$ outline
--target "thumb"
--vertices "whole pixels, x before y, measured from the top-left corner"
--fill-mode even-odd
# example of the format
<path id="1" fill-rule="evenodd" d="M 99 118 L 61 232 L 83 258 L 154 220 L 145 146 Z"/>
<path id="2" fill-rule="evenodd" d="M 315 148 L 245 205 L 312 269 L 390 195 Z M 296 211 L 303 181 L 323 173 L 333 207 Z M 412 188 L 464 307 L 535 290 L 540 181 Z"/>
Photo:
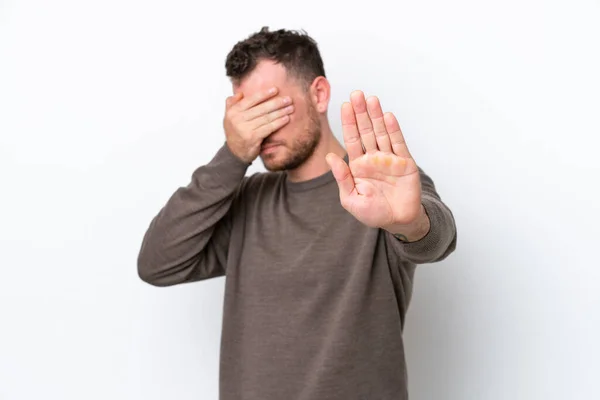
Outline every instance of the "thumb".
<path id="1" fill-rule="evenodd" d="M 242 92 L 238 92 L 232 96 L 227 97 L 226 102 L 226 107 L 229 108 L 235 104 L 240 100 L 242 99 L 243 95 L 243 93 Z"/>
<path id="2" fill-rule="evenodd" d="M 345 161 L 338 155 L 333 153 L 329 153 L 326 157 L 326 160 L 331 169 L 335 179 L 337 181 L 340 192 L 340 197 L 342 198 L 351 194 L 354 189 L 355 185 L 353 177 L 349 168 Z"/>

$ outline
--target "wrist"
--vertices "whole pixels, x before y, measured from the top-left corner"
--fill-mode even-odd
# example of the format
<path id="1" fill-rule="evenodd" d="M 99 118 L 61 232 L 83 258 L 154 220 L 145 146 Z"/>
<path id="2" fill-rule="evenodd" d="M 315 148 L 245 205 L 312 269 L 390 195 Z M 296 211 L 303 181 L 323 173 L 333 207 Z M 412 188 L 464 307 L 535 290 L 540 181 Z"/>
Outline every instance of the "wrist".
<path id="1" fill-rule="evenodd" d="M 414 221 L 409 224 L 394 224 L 382 228 L 394 235 L 395 237 L 404 242 L 413 242 L 423 239 L 429 232 L 431 227 L 431 223 L 424 206 L 422 203 L 419 215 Z"/>
<path id="2" fill-rule="evenodd" d="M 254 159 L 249 157 L 244 153 L 238 150 L 236 146 L 228 141 L 226 141 L 226 145 L 230 153 L 240 161 L 248 165 L 250 165 L 253 163 Z"/>

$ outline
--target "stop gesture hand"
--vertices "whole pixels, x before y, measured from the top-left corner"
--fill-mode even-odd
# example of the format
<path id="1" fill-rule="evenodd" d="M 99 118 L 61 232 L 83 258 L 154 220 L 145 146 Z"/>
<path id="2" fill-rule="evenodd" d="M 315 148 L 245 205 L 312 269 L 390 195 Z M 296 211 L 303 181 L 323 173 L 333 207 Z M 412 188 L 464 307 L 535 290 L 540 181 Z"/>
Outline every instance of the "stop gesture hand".
<path id="1" fill-rule="evenodd" d="M 409 151 L 398 122 L 392 113 L 383 113 L 378 97 L 370 97 L 366 100 L 362 91 L 354 91 L 350 97 L 350 101 L 342 105 L 341 116 L 344 142 L 348 153 L 348 165 L 337 154 L 329 153 L 326 159 L 338 183 L 341 205 L 366 226 L 386 229 L 402 240 L 409 241 L 417 240 L 424 236 L 429 229 L 429 220 L 421 201 L 421 186 L 419 170 Z"/>

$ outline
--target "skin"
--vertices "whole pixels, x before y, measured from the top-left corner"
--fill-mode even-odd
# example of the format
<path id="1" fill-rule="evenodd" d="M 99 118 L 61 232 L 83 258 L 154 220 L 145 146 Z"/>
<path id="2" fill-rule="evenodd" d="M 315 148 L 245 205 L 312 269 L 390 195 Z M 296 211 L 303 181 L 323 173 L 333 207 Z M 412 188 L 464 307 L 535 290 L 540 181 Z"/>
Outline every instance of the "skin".
<path id="1" fill-rule="evenodd" d="M 289 179 L 293 181 L 301 181 L 311 179 L 330 170 L 325 158 L 328 153 L 333 153 L 343 157 L 346 152 L 344 148 L 334 136 L 327 119 L 327 111 L 330 98 L 330 87 L 328 82 L 323 76 L 314 80 L 307 94 L 303 89 L 300 83 L 288 76 L 284 66 L 270 61 L 261 61 L 253 72 L 238 85 L 233 87 L 234 94 L 247 98 L 273 87 L 278 89 L 277 96 L 282 98 L 289 97 L 294 108 L 288 123 L 264 139 L 263 145 L 280 144 L 275 148 L 271 149 L 267 152 L 261 152 L 259 155 L 266 169 L 270 171 L 287 170 Z"/>
<path id="2" fill-rule="evenodd" d="M 234 154 L 249 163 L 259 156 L 268 171 L 286 170 L 291 181 L 311 180 L 331 170 L 338 184 L 341 205 L 357 219 L 368 226 L 385 229 L 405 241 L 418 241 L 430 231 L 430 221 L 421 202 L 421 183 L 417 165 L 410 153 L 398 122 L 393 114 L 383 112 L 378 98 L 374 96 L 367 98 L 358 90 L 351 93 L 350 100 L 342 105 L 341 111 L 344 146 L 335 138 L 328 121 L 327 114 L 331 90 L 327 78 L 317 77 L 306 92 L 298 81 L 288 75 L 283 66 L 270 61 L 261 61 L 252 73 L 239 84 L 233 86 L 234 95 L 228 98 L 224 123 L 228 144 Z M 348 164 L 342 159 L 347 153 L 349 160 Z M 276 93 L 268 93 L 269 88 L 276 88 Z"/>

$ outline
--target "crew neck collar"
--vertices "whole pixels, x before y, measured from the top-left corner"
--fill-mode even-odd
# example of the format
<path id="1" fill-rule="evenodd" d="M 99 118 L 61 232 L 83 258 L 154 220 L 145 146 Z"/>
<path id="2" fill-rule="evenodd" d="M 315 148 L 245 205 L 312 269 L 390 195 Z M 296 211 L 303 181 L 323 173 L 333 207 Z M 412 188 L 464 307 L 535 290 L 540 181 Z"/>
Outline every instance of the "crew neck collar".
<path id="1" fill-rule="evenodd" d="M 331 170 L 330 170 L 325 173 L 321 175 L 311 179 L 303 181 L 298 181 L 296 182 L 290 181 L 287 172 L 284 173 L 284 177 L 286 186 L 288 190 L 296 192 L 310 190 L 321 186 L 329 183 L 336 180 L 335 179 Z M 343 158 L 347 165 L 348 163 L 348 153 Z"/>

